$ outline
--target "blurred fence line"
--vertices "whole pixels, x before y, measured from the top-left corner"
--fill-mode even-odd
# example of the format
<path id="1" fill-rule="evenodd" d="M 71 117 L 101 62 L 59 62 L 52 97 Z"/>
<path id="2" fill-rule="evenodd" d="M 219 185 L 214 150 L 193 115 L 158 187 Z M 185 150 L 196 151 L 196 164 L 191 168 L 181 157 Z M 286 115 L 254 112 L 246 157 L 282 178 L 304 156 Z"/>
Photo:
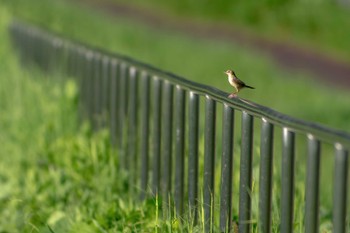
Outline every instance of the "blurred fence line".
<path id="1" fill-rule="evenodd" d="M 266 107 L 238 98 L 228 99 L 226 93 L 211 87 L 190 81 L 134 60 L 128 57 L 108 52 L 73 41 L 31 25 L 16 21 L 11 24 L 10 31 L 13 43 L 19 52 L 22 62 L 37 65 L 45 70 L 64 72 L 68 75 L 76 78 L 80 90 L 79 106 L 82 116 L 90 120 L 94 128 L 109 127 L 111 136 L 111 143 L 117 148 L 121 168 L 130 172 L 130 181 L 142 199 L 156 193 L 166 199 L 170 196 L 174 198 L 176 211 L 180 216 L 188 212 L 195 220 L 200 210 L 204 211 L 205 229 L 207 233 L 214 229 L 214 215 L 219 215 L 219 229 L 223 232 L 232 230 L 232 201 L 239 202 L 238 228 L 240 233 L 252 231 L 251 214 L 251 205 L 253 145 L 253 137 L 260 137 L 259 200 L 259 232 L 271 232 L 271 212 L 273 175 L 273 156 L 276 126 L 282 128 L 281 169 L 280 232 L 293 232 L 293 211 L 295 166 L 296 137 L 300 135 L 306 136 L 308 145 L 305 184 L 305 232 L 310 233 L 319 231 L 319 200 L 320 178 L 321 145 L 325 143 L 332 144 L 334 148 L 334 165 L 333 184 L 333 233 L 346 232 L 350 215 L 347 209 L 347 194 L 349 187 L 348 175 L 349 163 L 350 134 L 287 116 Z M 234 126 L 234 116 L 241 113 L 241 141 L 239 197 L 232 195 L 234 148 Z M 216 152 L 217 112 L 218 104 L 223 108 L 221 166 L 213 166 L 218 156 Z M 200 133 L 202 127 L 204 134 L 204 164 L 203 173 L 199 173 Z M 219 197 L 214 196 L 215 169 L 220 169 L 220 184 Z M 219 212 L 213 209 L 214 198 L 220 198 Z M 260 136 L 255 133 L 254 122 L 261 122 Z M 204 110 L 200 109 L 200 101 L 204 102 Z M 201 178 L 203 185 L 199 186 Z"/>

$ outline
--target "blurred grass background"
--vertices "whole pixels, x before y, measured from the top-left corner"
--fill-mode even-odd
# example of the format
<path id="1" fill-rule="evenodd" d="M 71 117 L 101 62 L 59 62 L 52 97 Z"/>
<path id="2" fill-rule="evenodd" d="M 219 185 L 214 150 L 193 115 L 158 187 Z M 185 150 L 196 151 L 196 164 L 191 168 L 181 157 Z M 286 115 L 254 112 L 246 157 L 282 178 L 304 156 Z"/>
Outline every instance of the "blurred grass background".
<path id="1" fill-rule="evenodd" d="M 46 0 L 29 2 L 21 0 L 10 1 L 5 0 L 6 5 L 13 14 L 80 41 L 130 56 L 134 58 L 180 75 L 192 80 L 210 85 L 232 93 L 232 89 L 228 84 L 224 71 L 230 68 L 234 69 L 239 77 L 250 85 L 255 86 L 256 90 L 245 90 L 241 92 L 242 97 L 272 108 L 287 114 L 307 120 L 319 122 L 331 126 L 344 129 L 349 128 L 348 120 L 350 116 L 350 112 L 347 107 L 350 103 L 350 95 L 348 91 L 339 89 L 321 81 L 302 71 L 288 72 L 280 68 L 265 56 L 250 49 L 243 48 L 238 44 L 191 37 L 171 31 L 161 30 L 121 18 L 108 16 L 82 5 L 69 4 L 63 1 L 52 1 Z M 170 0 L 168 9 L 174 2 Z M 295 20 L 301 20 L 299 15 Z M 273 34 L 272 38 L 277 37 Z"/>
<path id="2" fill-rule="evenodd" d="M 80 41 L 109 50 L 127 55 L 189 79 L 231 92 L 232 88 L 228 86 L 224 71 L 232 67 L 241 79 L 250 85 L 255 86 L 255 90 L 243 90 L 240 96 L 293 116 L 349 131 L 350 107 L 349 90 L 339 89 L 317 80 L 309 74 L 300 71 L 288 72 L 280 68 L 265 56 L 251 49 L 244 48 L 237 44 L 187 36 L 170 30 L 161 30 L 116 16 L 108 16 L 86 6 L 66 1 L 38 0 L 0 0 L 0 86 L 1 106 L 0 125 L 4 126 L 0 136 L 1 142 L 0 153 L 1 157 L 0 180 L 1 184 L 0 201 L 1 216 L 0 231 L 9 232 L 69 232 L 100 232 L 106 230 L 118 232 L 127 229 L 134 231 L 161 229 L 165 231 L 177 225 L 171 221 L 157 222 L 154 200 L 138 205 L 133 202 L 123 194 L 126 188 L 126 178 L 115 170 L 117 163 L 110 149 L 107 131 L 93 135 L 86 123 L 81 126 L 77 123 L 76 100 L 78 94 L 74 82 L 61 83 L 53 81 L 37 70 L 23 70 L 12 50 L 6 30 L 13 17 L 21 18 Z M 183 17 L 193 17 L 205 21 L 217 20 L 235 24 L 272 39 L 282 39 L 313 46 L 331 54 L 347 59 L 346 44 L 348 22 L 346 12 L 334 3 L 323 1 L 310 3 L 285 1 L 264 1 L 260 3 L 234 1 L 235 6 L 220 0 L 217 5 L 169 1 L 165 3 L 155 0 L 156 6 L 149 0 L 147 4 L 133 0 L 131 3 Z M 296 181 L 297 189 L 296 202 L 297 230 L 302 230 L 304 174 L 298 174 Z M 331 198 L 331 187 L 324 187 L 328 190 L 322 193 L 322 222 L 326 233 L 330 228 L 329 202 Z M 279 195 L 274 197 L 274 232 L 278 232 Z M 255 184 L 253 205 L 255 210 L 252 216 L 256 219 L 258 185 Z M 297 157 L 297 164 L 305 163 L 302 150 Z M 323 170 L 331 170 L 329 160 L 323 160 Z M 259 140 L 254 140 L 254 152 L 259 154 Z M 315 6 L 315 11 L 307 15 L 308 4 Z M 254 166 L 255 181 L 257 181 L 258 165 L 255 161 Z M 305 141 L 299 139 L 298 145 L 305 149 Z M 333 150 L 330 146 L 325 146 L 326 155 Z M 235 155 L 239 155 L 239 146 L 235 146 Z M 278 193 L 280 186 L 275 186 L 274 191 Z M 189 232 L 197 230 L 185 227 Z M 237 211 L 237 202 L 233 207 Z M 318 28 L 313 33 L 312 27 Z M 239 190 L 234 190 L 236 197 Z M 281 138 L 278 132 L 275 137 Z M 277 164 L 275 170 L 279 173 Z M 275 148 L 278 155 L 280 150 Z"/>
<path id="3" fill-rule="evenodd" d="M 34 67 L 24 69 L 19 62 L 12 48 L 7 32 L 7 28 L 13 17 L 6 8 L 0 7 L 0 110 L 0 129 L 0 187 L 0 232 L 48 232 L 107 232 L 122 232 L 126 230 L 152 232 L 156 225 L 154 219 L 156 209 L 153 200 L 142 203 L 133 203 L 126 192 L 126 175 L 117 171 L 118 163 L 109 144 L 109 133 L 105 130 L 93 134 L 88 123 L 78 121 L 77 108 L 78 89 L 74 81 L 68 77 L 63 77 L 58 74 L 49 76 Z"/>
<path id="4" fill-rule="evenodd" d="M 168 1 L 154 0 L 143 1 L 141 0 L 110 0 L 118 3 L 121 2 L 144 7 L 148 9 L 167 14 L 201 20 L 208 22 L 224 22 L 233 26 L 248 30 L 258 35 L 274 40 L 295 43 L 338 56 L 349 61 L 350 60 L 349 49 L 350 34 L 349 31 L 350 25 L 349 2 L 346 6 L 346 1 L 336 0 L 315 0 L 309 1 L 299 0 L 295 1 L 285 0 L 266 0 L 258 1 L 220 0 L 216 1 L 184 0 L 172 0 Z"/>

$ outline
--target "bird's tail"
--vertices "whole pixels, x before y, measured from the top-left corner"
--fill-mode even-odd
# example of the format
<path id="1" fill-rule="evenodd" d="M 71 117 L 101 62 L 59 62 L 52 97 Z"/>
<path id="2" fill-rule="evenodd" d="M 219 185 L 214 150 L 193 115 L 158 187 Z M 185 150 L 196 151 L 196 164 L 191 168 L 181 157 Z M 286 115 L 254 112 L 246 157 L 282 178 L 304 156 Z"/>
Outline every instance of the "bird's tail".
<path id="1" fill-rule="evenodd" d="M 246 88 L 255 89 L 255 88 L 251 86 L 245 85 Z"/>

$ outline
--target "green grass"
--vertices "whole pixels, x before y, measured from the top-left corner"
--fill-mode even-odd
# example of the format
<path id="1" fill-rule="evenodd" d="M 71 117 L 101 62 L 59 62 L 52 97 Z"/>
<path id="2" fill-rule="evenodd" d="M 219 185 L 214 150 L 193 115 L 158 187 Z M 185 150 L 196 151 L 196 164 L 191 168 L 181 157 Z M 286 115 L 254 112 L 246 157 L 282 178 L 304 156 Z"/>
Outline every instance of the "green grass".
<path id="1" fill-rule="evenodd" d="M 46 74 L 34 67 L 23 68 L 11 47 L 7 31 L 12 15 L 4 8 L 0 8 L 0 56 L 3 60 L 0 65 L 1 70 L 0 79 L 0 107 L 2 111 L 0 118 L 1 129 L 0 134 L 1 147 L 0 152 L 1 159 L 0 168 L 0 232 L 151 232 L 177 232 L 187 229 L 187 232 L 202 232 L 201 226 L 193 227 L 189 223 L 181 225 L 173 212 L 169 213 L 169 218 L 162 221 L 162 200 L 158 198 L 150 198 L 143 202 L 137 201 L 138 196 L 127 191 L 130 187 L 128 174 L 120 171 L 116 153 L 111 148 L 108 130 L 102 130 L 94 134 L 87 122 L 79 123 L 77 108 L 78 89 L 73 79 L 56 74 Z"/>
<path id="2" fill-rule="evenodd" d="M 78 124 L 77 111 L 77 88 L 74 82 L 68 78 L 65 82 L 57 82 L 62 78 L 57 75 L 49 77 L 36 69 L 23 70 L 15 57 L 10 45 L 6 30 L 11 17 L 6 9 L 0 8 L 0 56 L 2 60 L 0 64 L 0 107 L 1 111 L 0 120 L 1 129 L 0 134 L 1 147 L 0 178 L 0 232 L 135 232 L 141 229 L 152 232 L 156 225 L 152 219 L 156 211 L 154 200 L 142 203 L 134 203 L 124 192 L 125 188 L 126 176 L 117 171 L 118 163 L 109 144 L 109 134 L 105 130 L 93 135 L 88 124 Z M 153 216 L 149 220 L 144 216 Z"/>
<path id="3" fill-rule="evenodd" d="M 6 33 L 6 28 L 13 15 L 20 16 L 76 39 L 110 50 L 123 53 L 194 80 L 229 91 L 223 71 L 233 66 L 239 75 L 249 84 L 256 86 L 257 90 L 241 92 L 243 97 L 299 117 L 321 122 L 341 128 L 347 128 L 349 116 L 349 94 L 345 91 L 333 89 L 314 83 L 307 74 L 297 73 L 287 73 L 273 65 L 267 58 L 235 45 L 185 37 L 172 32 L 159 31 L 119 19 L 104 17 L 88 9 L 68 4 L 64 2 L 43 0 L 30 2 L 24 1 L 3 1 L 3 6 L 0 10 L 1 24 L 0 39 L 1 67 L 0 82 L 1 108 L 4 114 L 0 114 L 0 125 L 4 126 L 0 135 L 1 142 L 0 153 L 2 157 L 0 172 L 1 189 L 0 193 L 1 209 L 0 231 L 11 232 L 50 232 L 50 228 L 55 232 L 121 232 L 124 228 L 126 232 L 155 232 L 179 231 L 188 232 L 201 232 L 201 227 L 191 229 L 189 221 L 179 224 L 178 219 L 170 217 L 162 221 L 157 204 L 161 205 L 161 200 L 149 200 L 143 203 L 133 202 L 137 197 L 126 192 L 128 176 L 117 169 L 118 165 L 115 154 L 110 149 L 108 132 L 104 131 L 94 135 L 87 124 L 80 126 L 77 121 L 77 91 L 73 80 L 63 83 L 55 82 L 33 68 L 28 72 L 22 70 L 11 50 Z M 302 137 L 298 141 L 296 187 L 296 231 L 302 231 L 303 202 L 304 194 L 303 166 L 305 162 L 305 142 Z M 279 166 L 280 148 L 276 145 L 275 176 L 273 214 L 274 232 L 278 232 L 279 212 Z M 259 139 L 254 139 L 254 178 L 253 199 L 253 219 L 256 227 L 257 217 L 257 208 Z M 321 193 L 322 207 L 322 228 L 325 232 L 330 229 L 330 214 L 329 207 L 331 187 L 324 185 L 327 191 Z M 237 218 L 238 176 L 238 161 L 240 137 L 235 138 L 235 179 L 233 216 Z M 331 174 L 329 160 L 323 159 L 323 177 Z M 331 158 L 331 147 L 325 146 L 325 157 Z M 200 152 L 202 157 L 204 141 L 202 137 Z M 220 184 L 217 168 L 216 187 Z M 276 135 L 278 141 L 281 137 L 279 128 Z M 215 200 L 215 212 L 218 208 L 218 199 Z M 259 122 L 255 128 L 258 133 Z M 218 157 L 217 167 L 220 161 Z"/>
<path id="4" fill-rule="evenodd" d="M 229 68 L 233 68 L 239 76 L 248 84 L 256 87 L 256 90 L 243 90 L 240 96 L 293 116 L 312 121 L 319 122 L 335 127 L 344 129 L 348 128 L 348 121 L 350 114 L 346 107 L 350 104 L 350 94 L 344 90 L 339 90 L 315 80 L 312 76 L 301 72 L 286 72 L 275 65 L 266 57 L 253 51 L 242 48 L 238 45 L 212 41 L 198 38 L 189 38 L 171 31 L 162 31 L 133 23 L 120 18 L 109 18 L 84 7 L 72 5 L 59 1 L 34 1 L 30 2 L 18 0 L 5 2 L 8 7 L 16 15 L 29 20 L 73 38 L 105 49 L 128 55 L 137 59 L 183 76 L 189 79 L 206 84 L 231 92 L 232 88 L 228 86 L 226 77 L 223 71 Z"/>
<path id="5" fill-rule="evenodd" d="M 158 11 L 165 15 L 172 15 L 180 17 L 194 18 L 201 22 L 218 22 L 244 29 L 263 37 L 273 40 L 279 40 L 291 43 L 296 42 L 305 47 L 312 47 L 320 52 L 329 53 L 350 61 L 349 50 L 350 30 L 350 19 L 349 8 L 330 0 L 306 1 L 301 0 L 295 1 L 276 0 L 250 1 L 234 1 L 230 0 L 210 1 L 176 0 L 167 1 L 153 0 L 149 1 L 135 0 L 111 0 L 117 2 L 122 2 L 144 7 L 152 11 Z"/>

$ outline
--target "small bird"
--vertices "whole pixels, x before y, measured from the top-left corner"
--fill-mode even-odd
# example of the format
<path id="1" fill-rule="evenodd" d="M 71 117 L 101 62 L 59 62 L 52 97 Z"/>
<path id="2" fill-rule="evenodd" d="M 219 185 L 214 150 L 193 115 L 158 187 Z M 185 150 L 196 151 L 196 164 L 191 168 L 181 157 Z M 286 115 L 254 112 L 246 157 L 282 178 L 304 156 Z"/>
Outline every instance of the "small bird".
<path id="1" fill-rule="evenodd" d="M 228 76 L 228 80 L 231 86 L 233 86 L 236 90 L 236 92 L 231 94 L 229 97 L 236 96 L 236 94 L 243 88 L 247 88 L 254 89 L 256 88 L 246 85 L 244 82 L 237 78 L 237 77 L 234 71 L 232 70 L 226 70 L 228 71 L 224 72 Z"/>

